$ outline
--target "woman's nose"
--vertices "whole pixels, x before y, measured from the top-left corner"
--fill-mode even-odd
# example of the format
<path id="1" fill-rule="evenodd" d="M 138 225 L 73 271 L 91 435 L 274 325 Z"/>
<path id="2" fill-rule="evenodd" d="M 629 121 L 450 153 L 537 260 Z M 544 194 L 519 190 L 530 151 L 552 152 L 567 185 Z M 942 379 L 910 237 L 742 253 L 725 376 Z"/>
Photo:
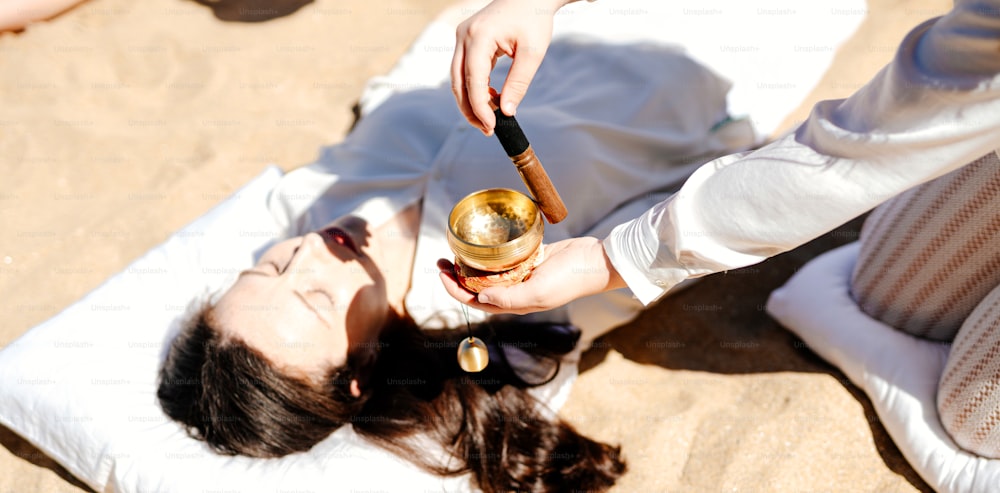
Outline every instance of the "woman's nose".
<path id="1" fill-rule="evenodd" d="M 303 237 L 302 242 L 298 247 L 298 251 L 294 256 L 289 266 L 289 276 L 293 278 L 300 277 L 307 277 L 316 274 L 319 267 L 317 263 L 318 255 L 322 253 L 326 246 L 321 236 L 315 233 L 309 233 Z"/>

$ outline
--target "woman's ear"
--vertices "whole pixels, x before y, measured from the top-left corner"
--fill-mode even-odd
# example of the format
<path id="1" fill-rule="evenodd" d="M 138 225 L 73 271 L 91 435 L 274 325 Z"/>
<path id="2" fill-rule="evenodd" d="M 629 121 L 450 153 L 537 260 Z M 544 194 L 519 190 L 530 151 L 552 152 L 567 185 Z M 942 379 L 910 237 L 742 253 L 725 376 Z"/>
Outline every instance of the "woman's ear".
<path id="1" fill-rule="evenodd" d="M 351 372 L 354 376 L 347 385 L 348 390 L 355 399 L 361 398 L 362 388 L 367 389 L 368 385 L 368 380 L 375 368 L 375 363 L 378 359 L 378 353 L 373 349 L 366 349 L 360 353 L 356 353 L 348 358 L 355 360 L 349 364 L 355 370 Z"/>
<path id="2" fill-rule="evenodd" d="M 378 352 L 375 348 L 368 347 L 359 352 L 353 354 L 348 358 L 352 361 L 348 364 L 354 369 L 353 376 L 349 382 L 349 392 L 355 398 L 361 398 L 363 389 L 367 388 L 368 382 L 370 377 L 373 372 L 378 356 Z"/>

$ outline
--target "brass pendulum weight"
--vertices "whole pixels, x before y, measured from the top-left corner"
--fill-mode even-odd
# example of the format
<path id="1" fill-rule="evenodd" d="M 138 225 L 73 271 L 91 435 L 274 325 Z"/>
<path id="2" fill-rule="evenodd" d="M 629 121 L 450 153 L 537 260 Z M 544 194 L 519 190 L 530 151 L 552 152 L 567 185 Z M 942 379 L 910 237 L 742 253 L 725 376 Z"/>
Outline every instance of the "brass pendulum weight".
<path id="1" fill-rule="evenodd" d="M 467 306 L 463 304 L 462 307 L 467 325 L 468 333 L 468 337 L 462 340 L 457 351 L 457 358 L 459 365 L 464 371 L 472 373 L 481 371 L 489 364 L 489 355 L 487 347 L 483 341 L 478 338 L 473 336 L 469 318 Z"/>

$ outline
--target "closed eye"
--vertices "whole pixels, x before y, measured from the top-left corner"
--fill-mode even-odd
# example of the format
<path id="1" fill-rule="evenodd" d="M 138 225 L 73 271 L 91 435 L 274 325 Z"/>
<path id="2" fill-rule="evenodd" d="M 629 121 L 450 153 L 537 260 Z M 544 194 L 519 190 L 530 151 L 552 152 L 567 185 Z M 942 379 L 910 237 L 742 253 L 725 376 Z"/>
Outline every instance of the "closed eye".
<path id="1" fill-rule="evenodd" d="M 336 307 L 331 296 L 326 292 L 320 289 L 311 289 L 305 293 L 314 301 L 307 304 L 316 315 L 328 328 L 331 327 L 328 317 L 330 317 L 332 312 L 336 311 Z"/>
<path id="2" fill-rule="evenodd" d="M 326 299 L 330 304 L 331 307 L 336 305 L 335 304 L 333 298 L 326 291 L 319 289 L 313 289 L 308 292 L 311 293 L 316 293 L 326 298 Z"/>
<path id="3" fill-rule="evenodd" d="M 299 250 L 299 247 L 295 247 L 290 258 L 288 260 L 282 268 L 276 263 L 270 260 L 269 264 L 274 268 L 276 273 L 279 275 L 283 274 L 285 272 Z"/>

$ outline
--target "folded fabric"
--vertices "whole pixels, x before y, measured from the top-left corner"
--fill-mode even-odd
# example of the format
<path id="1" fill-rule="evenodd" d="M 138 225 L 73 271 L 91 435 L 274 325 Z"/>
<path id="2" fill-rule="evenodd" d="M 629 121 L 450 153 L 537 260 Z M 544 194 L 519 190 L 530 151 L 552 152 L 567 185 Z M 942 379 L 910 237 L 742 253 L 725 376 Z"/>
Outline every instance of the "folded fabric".
<path id="1" fill-rule="evenodd" d="M 772 135 L 780 125 L 806 98 L 826 72 L 840 45 L 854 33 L 869 12 L 864 0 L 821 0 L 810 2 L 791 0 L 771 0 L 764 4 L 739 0 L 616 0 L 607 2 L 575 2 L 560 9 L 555 16 L 552 39 L 590 39 L 609 44 L 649 44 L 674 47 L 733 84 L 726 102 L 733 117 L 749 116 L 762 137 Z M 455 39 L 454 23 L 436 21 L 428 25 L 411 48 L 386 76 L 372 78 L 360 100 L 361 113 L 365 114 L 394 93 L 450 84 L 450 67 Z M 464 17 L 472 14 L 476 7 L 457 5 Z"/>
<path id="2" fill-rule="evenodd" d="M 951 345 L 916 338 L 869 317 L 859 309 L 849 293 L 851 273 L 860 247 L 856 242 L 826 253 L 810 261 L 783 286 L 772 293 L 767 304 L 768 313 L 803 340 L 812 350 L 844 372 L 848 378 L 868 395 L 882 423 L 907 460 L 926 482 L 940 492 L 982 493 L 995 492 L 1000 484 L 1000 460 L 978 457 L 959 448 L 942 427 L 935 403 L 937 388 Z"/>

